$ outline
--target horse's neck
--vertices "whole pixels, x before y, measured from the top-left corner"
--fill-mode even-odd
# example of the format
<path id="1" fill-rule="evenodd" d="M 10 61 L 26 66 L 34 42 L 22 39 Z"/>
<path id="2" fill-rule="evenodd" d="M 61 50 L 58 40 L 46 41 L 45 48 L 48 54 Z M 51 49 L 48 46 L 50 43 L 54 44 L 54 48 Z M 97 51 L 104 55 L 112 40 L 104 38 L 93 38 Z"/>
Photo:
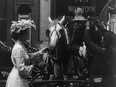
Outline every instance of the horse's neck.
<path id="1" fill-rule="evenodd" d="M 64 51 L 65 53 L 68 52 L 68 46 L 66 40 L 64 40 L 66 39 L 62 40 L 62 42 L 59 42 L 56 47 L 56 55 L 57 55 L 60 56 L 58 55 L 62 56 L 64 55 Z M 63 55 L 62 55 L 62 54 L 63 54 Z"/>
<path id="2" fill-rule="evenodd" d="M 61 51 L 67 49 L 67 45 L 66 41 L 64 42 L 59 42 L 61 43 L 57 44 L 56 49 L 61 50 Z"/>

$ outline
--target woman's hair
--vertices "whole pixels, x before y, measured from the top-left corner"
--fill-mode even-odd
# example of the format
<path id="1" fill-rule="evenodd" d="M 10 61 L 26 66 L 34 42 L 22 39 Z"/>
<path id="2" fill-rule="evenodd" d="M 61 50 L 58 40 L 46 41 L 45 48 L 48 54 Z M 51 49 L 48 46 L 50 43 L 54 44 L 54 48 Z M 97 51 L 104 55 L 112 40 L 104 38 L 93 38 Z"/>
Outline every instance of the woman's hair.
<path id="1" fill-rule="evenodd" d="M 23 36 L 23 35 L 28 33 L 28 30 L 27 32 L 28 29 L 25 30 L 21 30 L 20 33 L 16 33 L 16 32 L 11 33 L 11 38 L 15 40 L 15 41 L 18 40 L 19 40 L 19 38 Z"/>

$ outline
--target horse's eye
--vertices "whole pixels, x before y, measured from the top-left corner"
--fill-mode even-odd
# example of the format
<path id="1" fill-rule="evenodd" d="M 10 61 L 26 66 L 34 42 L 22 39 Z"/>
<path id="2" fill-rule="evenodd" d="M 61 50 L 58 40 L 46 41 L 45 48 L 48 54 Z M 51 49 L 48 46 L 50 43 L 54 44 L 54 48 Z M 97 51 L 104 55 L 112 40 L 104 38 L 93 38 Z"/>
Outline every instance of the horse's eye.
<path id="1" fill-rule="evenodd" d="M 46 36 L 49 37 L 50 30 L 48 28 L 46 31 Z"/>

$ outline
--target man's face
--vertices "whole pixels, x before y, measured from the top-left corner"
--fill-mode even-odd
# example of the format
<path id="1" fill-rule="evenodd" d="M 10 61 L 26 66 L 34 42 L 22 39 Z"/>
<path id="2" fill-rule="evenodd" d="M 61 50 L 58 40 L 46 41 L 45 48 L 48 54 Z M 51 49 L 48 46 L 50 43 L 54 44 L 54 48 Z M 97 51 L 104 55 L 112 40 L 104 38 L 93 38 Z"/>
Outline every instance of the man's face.
<path id="1" fill-rule="evenodd" d="M 76 8 L 75 10 L 75 14 L 78 15 L 82 15 L 83 11 L 81 8 Z"/>

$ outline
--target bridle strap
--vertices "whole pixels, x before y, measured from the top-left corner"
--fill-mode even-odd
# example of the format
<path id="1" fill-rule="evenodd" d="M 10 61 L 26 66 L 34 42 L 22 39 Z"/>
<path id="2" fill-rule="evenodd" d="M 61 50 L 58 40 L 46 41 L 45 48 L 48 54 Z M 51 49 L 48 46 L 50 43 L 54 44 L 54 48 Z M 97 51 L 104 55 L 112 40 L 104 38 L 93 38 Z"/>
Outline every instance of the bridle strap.
<path id="1" fill-rule="evenodd" d="M 66 36 L 67 44 L 69 44 L 69 41 L 67 31 L 65 27 L 60 23 L 58 21 L 58 23 L 64 30 Z"/>
<path id="2" fill-rule="evenodd" d="M 55 30 L 57 35 L 58 35 L 58 39 L 59 37 L 59 35 L 57 31 L 56 30 L 56 25 L 55 24 L 55 28 L 51 33 L 49 37 L 51 37 L 54 31 L 55 33 Z"/>
<path id="3" fill-rule="evenodd" d="M 64 31 L 66 36 L 67 44 L 69 44 L 69 41 L 67 31 L 65 27 L 60 23 L 58 21 L 58 24 L 62 27 Z M 49 37 L 51 37 L 51 36 L 53 33 L 54 32 L 56 31 L 56 33 L 58 36 L 59 39 L 60 37 L 57 31 L 56 30 L 56 24 L 55 27 L 54 31 L 53 30 Z"/>

